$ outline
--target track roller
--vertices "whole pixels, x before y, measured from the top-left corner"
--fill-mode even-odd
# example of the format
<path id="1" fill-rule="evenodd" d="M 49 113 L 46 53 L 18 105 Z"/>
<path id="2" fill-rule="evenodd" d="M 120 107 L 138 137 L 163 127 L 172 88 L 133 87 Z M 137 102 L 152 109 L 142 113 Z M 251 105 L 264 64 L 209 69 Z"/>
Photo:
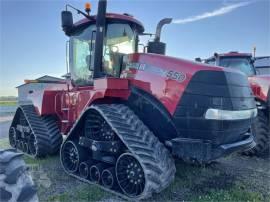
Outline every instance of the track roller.
<path id="1" fill-rule="evenodd" d="M 91 166 L 95 163 L 93 160 L 87 160 L 89 161 L 81 162 L 79 166 L 79 171 L 80 177 L 85 178 L 83 179 L 87 179 L 89 176 L 89 172 L 91 171 L 89 171 Z"/>
<path id="2" fill-rule="evenodd" d="M 23 148 L 24 144 L 22 140 L 19 140 L 18 143 L 17 149 L 18 147 L 18 149 L 23 151 Z"/>
<path id="3" fill-rule="evenodd" d="M 90 180 L 98 183 L 99 181 L 100 183 L 101 175 L 102 171 L 107 167 L 106 164 L 102 163 L 97 163 L 99 164 L 93 165 L 90 167 Z"/>
<path id="4" fill-rule="evenodd" d="M 28 153 L 28 144 L 26 142 L 22 142 L 22 150 L 24 153 Z"/>
<path id="5" fill-rule="evenodd" d="M 36 136 L 32 133 L 31 132 L 28 142 L 29 154 L 35 156 L 36 156 L 37 152 L 37 143 Z"/>
<path id="6" fill-rule="evenodd" d="M 16 140 L 16 147 L 13 147 L 19 149 L 19 147 L 20 141 L 18 140 Z"/>
<path id="7" fill-rule="evenodd" d="M 103 185 L 107 188 L 111 189 L 115 186 L 116 182 L 115 171 L 115 167 L 111 167 L 107 169 L 105 169 L 103 170 L 101 175 L 101 179 L 102 185 Z"/>
<path id="8" fill-rule="evenodd" d="M 17 148 L 16 147 L 16 145 L 17 135 L 15 127 L 10 127 L 9 132 L 9 140 L 11 147 Z"/>

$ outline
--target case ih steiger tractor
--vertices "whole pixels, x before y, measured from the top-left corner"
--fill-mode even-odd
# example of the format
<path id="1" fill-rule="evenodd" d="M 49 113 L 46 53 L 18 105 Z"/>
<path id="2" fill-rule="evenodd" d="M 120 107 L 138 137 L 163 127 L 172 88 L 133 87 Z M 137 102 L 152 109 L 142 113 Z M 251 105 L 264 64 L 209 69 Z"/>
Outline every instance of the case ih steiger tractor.
<path id="1" fill-rule="evenodd" d="M 232 52 L 223 54 L 219 54 L 215 53 L 214 56 L 203 61 L 206 63 L 224 67 L 228 67 L 239 70 L 246 74 L 248 77 L 249 82 L 254 94 L 257 107 L 258 111 L 258 114 L 256 119 L 252 125 L 252 134 L 254 135 L 254 139 L 257 145 L 249 150 L 243 152 L 244 154 L 249 155 L 261 155 L 266 153 L 269 154 L 270 138 L 270 125 L 269 121 L 270 111 L 270 75 L 257 75 L 256 70 L 254 66 L 254 60 L 252 54 L 246 53 Z"/>
<path id="2" fill-rule="evenodd" d="M 69 62 L 70 76 L 65 83 L 57 83 L 52 87 L 45 87 L 39 90 L 29 90 L 28 98 L 18 107 L 10 129 L 10 144 L 15 147 L 33 157 L 40 157 L 52 154 L 60 150 L 60 157 L 62 165 L 67 174 L 89 183 L 93 183 L 109 191 L 130 199 L 141 199 L 150 197 L 152 193 L 159 193 L 173 181 L 175 172 L 174 157 L 203 163 L 211 161 L 239 150 L 251 148 L 255 145 L 250 129 L 250 124 L 256 115 L 257 111 L 253 95 L 245 75 L 236 71 L 165 56 L 165 43 L 160 42 L 160 33 L 163 25 L 169 23 L 172 19 L 163 19 L 158 25 L 154 41 L 148 43 L 147 53 L 138 53 L 139 36 L 145 34 L 143 26 L 139 21 L 127 14 L 116 14 L 106 13 L 106 0 L 100 0 L 98 4 L 98 12 L 96 16 L 89 15 L 89 4 L 85 13 L 78 10 L 85 18 L 73 24 L 72 12 L 66 10 L 62 12 L 62 26 L 65 33 L 69 38 Z M 61 134 L 67 136 L 59 149 L 62 138 Z"/>

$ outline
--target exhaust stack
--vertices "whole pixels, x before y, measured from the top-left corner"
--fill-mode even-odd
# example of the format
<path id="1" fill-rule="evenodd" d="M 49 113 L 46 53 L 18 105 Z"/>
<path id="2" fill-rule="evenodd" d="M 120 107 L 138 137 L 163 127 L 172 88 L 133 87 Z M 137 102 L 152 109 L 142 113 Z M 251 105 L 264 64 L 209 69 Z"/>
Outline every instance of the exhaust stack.
<path id="1" fill-rule="evenodd" d="M 172 22 L 172 18 L 165 18 L 161 20 L 160 20 L 157 26 L 156 31 L 155 37 L 154 41 L 156 42 L 160 42 L 161 33 L 162 27 L 166 24 L 170 24 Z"/>
<path id="2" fill-rule="evenodd" d="M 148 43 L 148 53 L 153 53 L 165 55 L 166 49 L 166 44 L 162 42 L 160 42 L 161 35 L 161 31 L 164 25 L 166 24 L 170 24 L 172 22 L 172 18 L 165 18 L 161 20 L 160 20 L 158 24 L 157 24 L 155 37 L 154 41 Z"/>

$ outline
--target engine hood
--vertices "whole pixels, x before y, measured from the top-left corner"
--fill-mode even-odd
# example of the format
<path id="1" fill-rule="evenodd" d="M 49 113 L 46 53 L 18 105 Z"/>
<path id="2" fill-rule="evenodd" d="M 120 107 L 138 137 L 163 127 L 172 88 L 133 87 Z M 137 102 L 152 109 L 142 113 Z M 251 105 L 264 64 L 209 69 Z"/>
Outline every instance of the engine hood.
<path id="1" fill-rule="evenodd" d="M 187 75 L 187 79 L 191 76 L 198 71 L 205 70 L 220 71 L 229 72 L 233 72 L 244 75 L 242 72 L 232 69 L 216 66 L 198 62 L 193 61 L 189 60 L 183 59 L 167 56 L 157 54 L 145 53 L 137 53 L 129 55 L 126 61 L 139 61 L 144 64 L 151 65 L 156 67 L 160 67 L 161 69 L 166 70 L 180 71 L 185 74 Z"/>
<path id="2" fill-rule="evenodd" d="M 131 54 L 124 58 L 124 59 L 121 77 L 129 79 L 131 83 L 131 86 L 135 86 L 144 90 L 155 96 L 159 100 L 160 100 L 170 113 L 174 114 L 177 104 L 184 92 L 187 92 L 193 94 L 200 94 L 201 96 L 224 97 L 230 98 L 231 97 L 247 97 L 254 101 L 254 98 L 252 93 L 246 76 L 241 72 L 231 69 L 204 64 L 182 59 L 155 54 L 143 53 L 134 53 L 136 54 Z M 187 88 L 188 85 L 194 85 L 190 88 Z M 192 84 L 189 83 L 193 80 Z"/>

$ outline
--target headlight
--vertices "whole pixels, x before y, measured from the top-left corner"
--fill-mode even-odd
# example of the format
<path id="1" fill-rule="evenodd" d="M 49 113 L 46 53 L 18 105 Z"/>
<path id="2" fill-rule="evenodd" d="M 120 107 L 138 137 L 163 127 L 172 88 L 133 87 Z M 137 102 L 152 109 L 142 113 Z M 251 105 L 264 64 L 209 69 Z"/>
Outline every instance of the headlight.
<path id="1" fill-rule="evenodd" d="M 243 110 L 233 111 L 227 110 L 213 109 L 211 108 L 207 110 L 205 114 L 205 119 L 222 120 L 236 120 L 247 119 L 252 118 L 257 116 L 257 108 L 247 110 Z"/>

